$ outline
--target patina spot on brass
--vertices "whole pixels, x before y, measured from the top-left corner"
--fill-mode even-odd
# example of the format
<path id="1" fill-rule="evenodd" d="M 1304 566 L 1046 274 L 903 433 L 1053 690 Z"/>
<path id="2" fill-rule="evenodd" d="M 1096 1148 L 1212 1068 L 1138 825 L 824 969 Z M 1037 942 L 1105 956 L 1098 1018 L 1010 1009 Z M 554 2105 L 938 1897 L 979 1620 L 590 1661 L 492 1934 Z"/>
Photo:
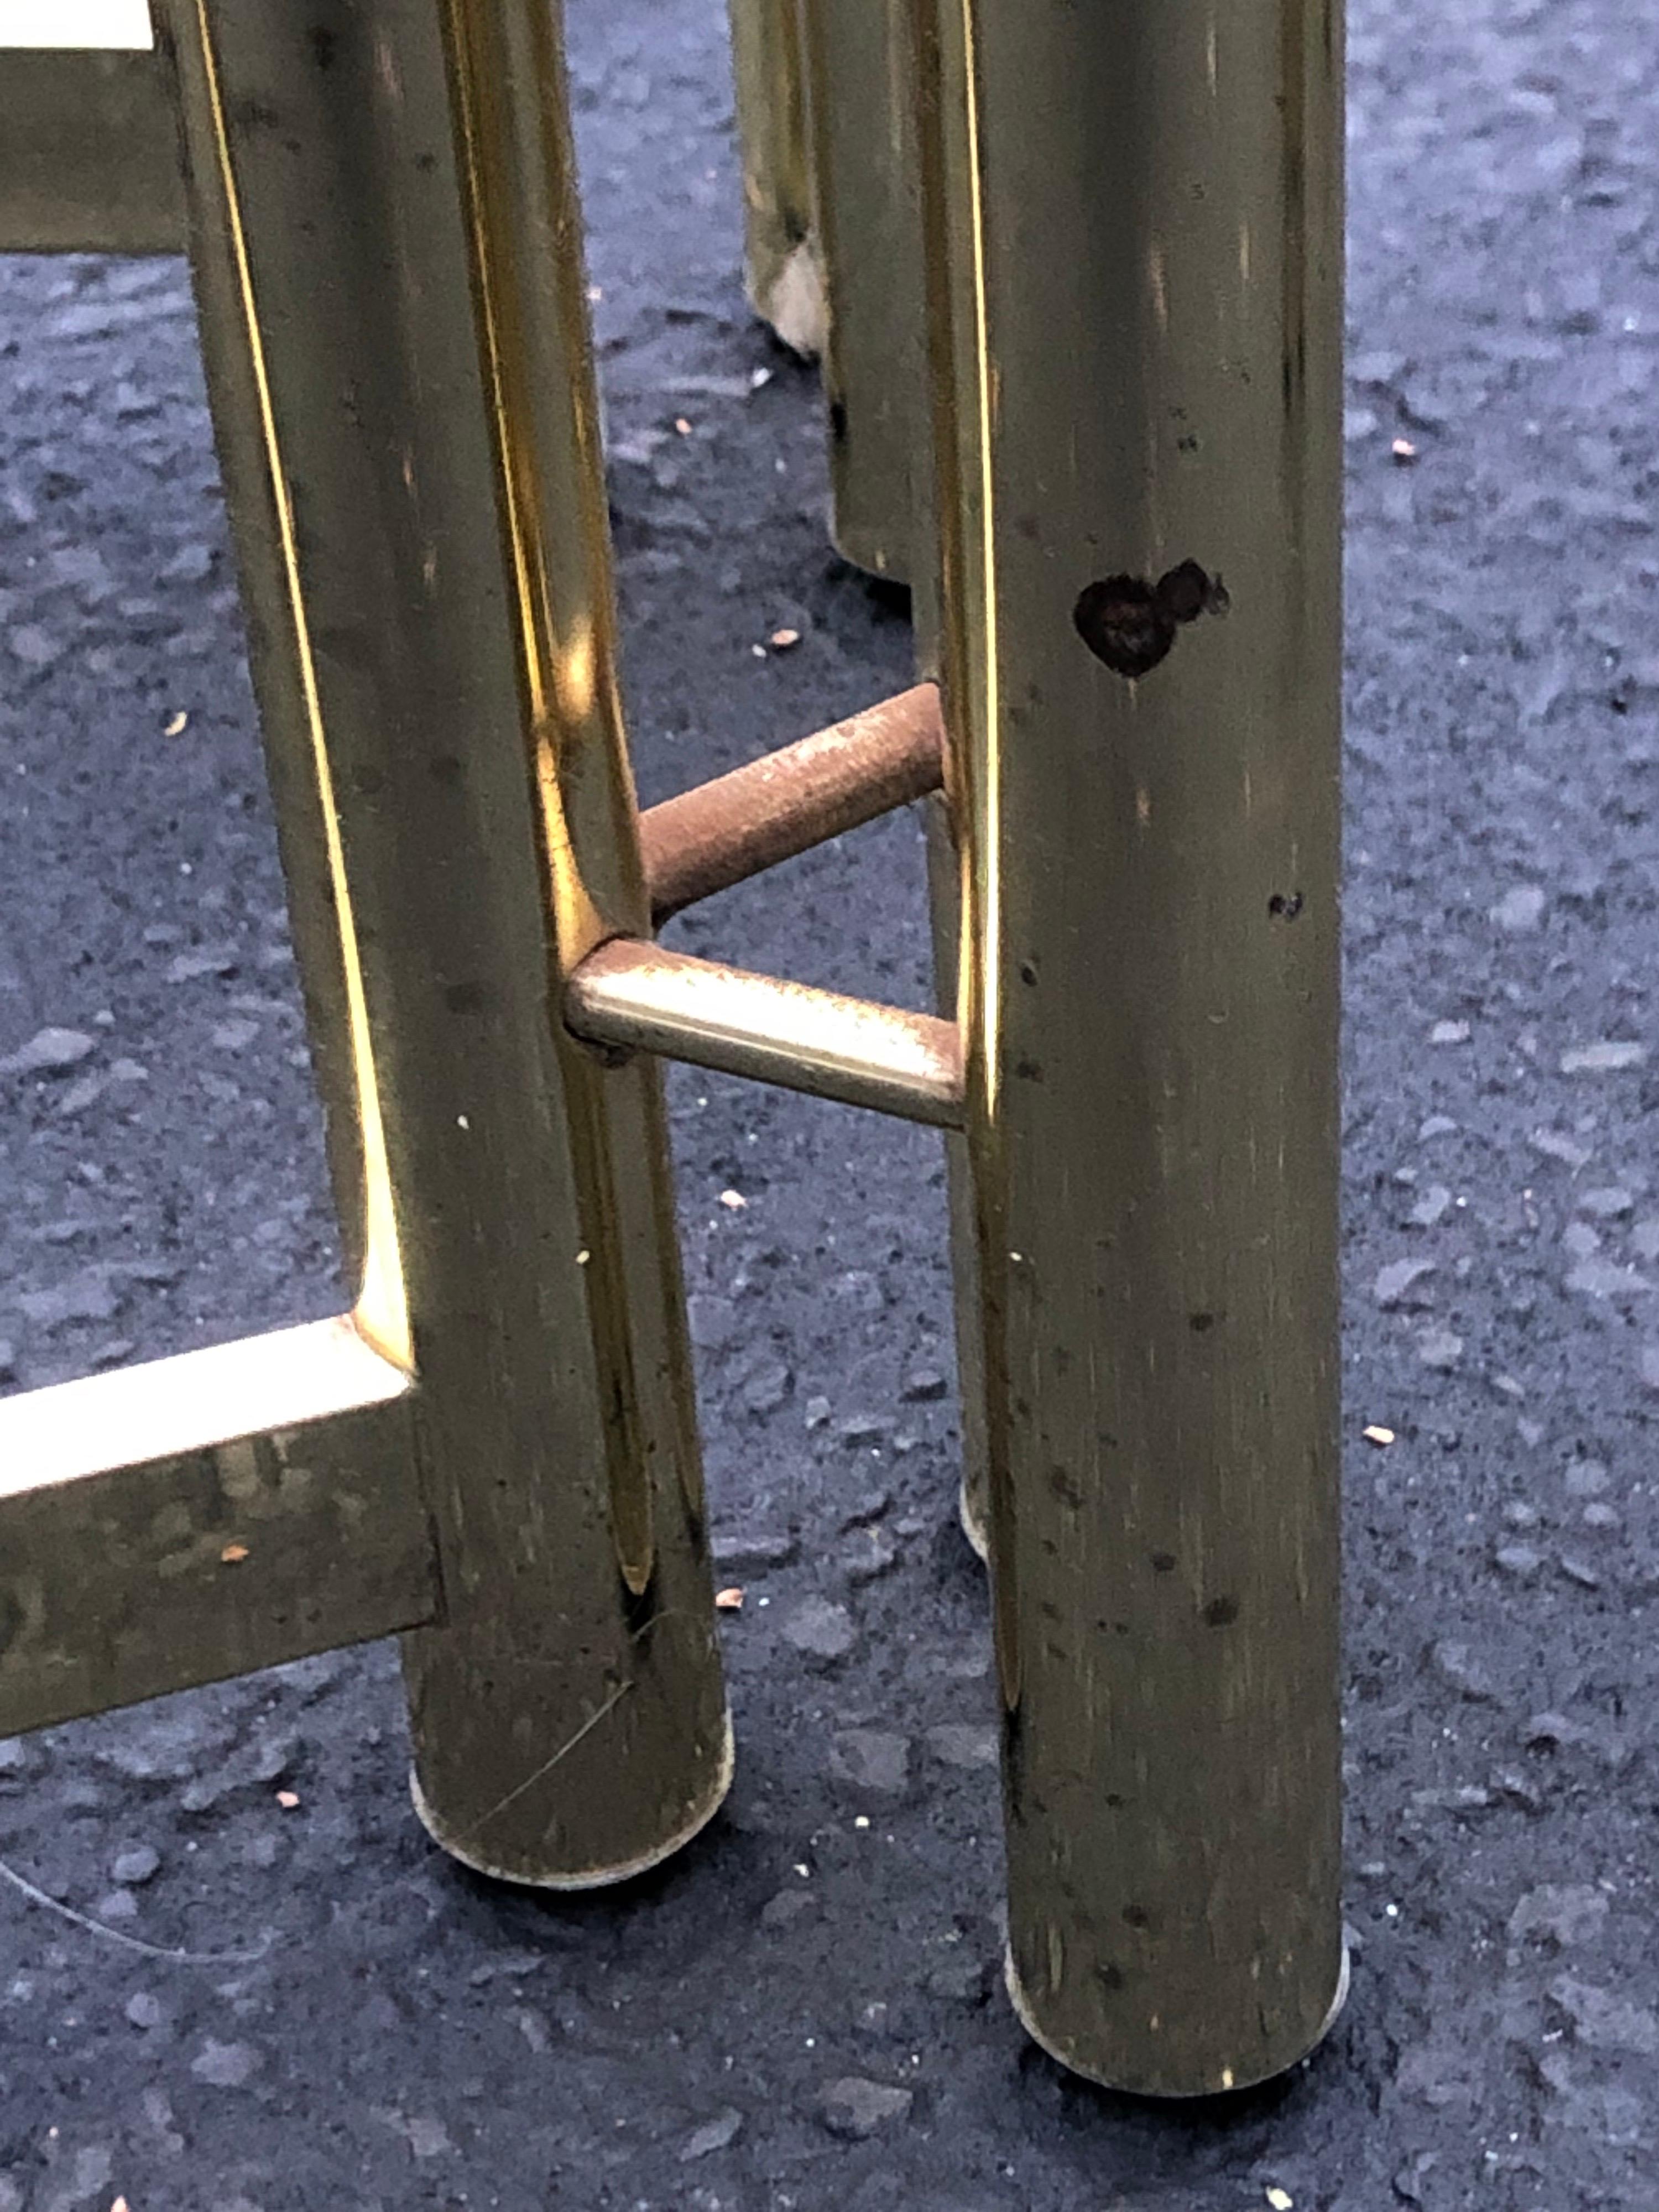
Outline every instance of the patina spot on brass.
<path id="1" fill-rule="evenodd" d="M 1132 680 L 1148 673 L 1168 656 L 1179 626 L 1194 622 L 1203 613 L 1224 614 L 1231 602 L 1219 576 L 1212 577 L 1194 561 L 1188 560 L 1166 572 L 1153 585 L 1139 577 L 1122 574 L 1091 582 L 1080 592 L 1073 608 L 1073 624 L 1088 648 L 1112 672 Z"/>

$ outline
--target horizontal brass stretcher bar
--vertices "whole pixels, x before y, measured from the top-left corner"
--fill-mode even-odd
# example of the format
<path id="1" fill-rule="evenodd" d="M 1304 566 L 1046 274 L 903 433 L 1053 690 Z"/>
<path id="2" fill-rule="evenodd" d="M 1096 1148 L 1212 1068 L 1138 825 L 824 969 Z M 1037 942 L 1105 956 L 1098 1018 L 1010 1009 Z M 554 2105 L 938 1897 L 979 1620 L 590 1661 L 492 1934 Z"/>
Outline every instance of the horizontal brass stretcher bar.
<path id="1" fill-rule="evenodd" d="M 898 1009 L 680 954 L 638 939 L 615 939 L 588 955 L 567 981 L 564 1013 L 573 1032 L 596 1044 L 639 1049 L 948 1128 L 961 1125 L 963 1077 L 957 1025 L 934 1016 Z M 692 903 L 940 787 L 944 743 L 937 688 L 927 683 L 645 812 L 640 831 L 653 919 L 658 924 Z"/>

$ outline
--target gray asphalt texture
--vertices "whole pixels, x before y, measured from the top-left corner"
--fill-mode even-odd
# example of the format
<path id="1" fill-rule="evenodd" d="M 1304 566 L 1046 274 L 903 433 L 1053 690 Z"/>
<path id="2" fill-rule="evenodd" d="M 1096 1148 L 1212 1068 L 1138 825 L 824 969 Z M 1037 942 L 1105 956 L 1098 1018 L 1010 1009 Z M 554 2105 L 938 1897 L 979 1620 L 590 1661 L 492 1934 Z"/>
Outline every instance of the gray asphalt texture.
<path id="1" fill-rule="evenodd" d="M 1000 1854 L 983 1579 L 960 1534 L 940 1147 L 930 1133 L 677 1069 L 670 1082 L 713 1509 L 722 1560 L 749 1600 L 724 1626 L 740 1755 L 729 1807 L 676 1863 L 625 1889 L 572 1903 L 492 1885 L 447 1861 L 414 1820 L 395 1646 L 379 1644 L 0 1745 L 0 1863 L 97 1929 L 0 1880 L 0 2212 L 335 2212 L 421 2206 L 686 2208 L 686 2212 L 1218 2212 L 1290 2198 L 1299 2212 L 1659 2207 L 1659 1923 L 1655 1919 L 1659 1206 L 1653 1156 L 1659 767 L 1659 36 L 1631 0 L 1358 0 L 1352 38 L 1346 1271 L 1348 2010 L 1316 2058 L 1266 2091 L 1174 2109 L 1141 2106 L 1073 2080 L 1024 2041 L 999 1988 Z M 21 1389 L 328 1311 L 339 1301 L 319 1141 L 183 265 L 0 261 L 0 1058 L 58 1029 L 57 1066 L 0 1077 L 0 1385 Z M 572 43 L 609 420 L 629 698 L 641 795 L 659 798 L 903 685 L 911 664 L 905 611 L 828 550 L 817 387 L 743 307 L 728 64 L 720 0 L 574 0 Z M 929 988 L 920 830 L 896 817 L 675 924 L 672 942 L 772 970 L 923 1006 Z"/>

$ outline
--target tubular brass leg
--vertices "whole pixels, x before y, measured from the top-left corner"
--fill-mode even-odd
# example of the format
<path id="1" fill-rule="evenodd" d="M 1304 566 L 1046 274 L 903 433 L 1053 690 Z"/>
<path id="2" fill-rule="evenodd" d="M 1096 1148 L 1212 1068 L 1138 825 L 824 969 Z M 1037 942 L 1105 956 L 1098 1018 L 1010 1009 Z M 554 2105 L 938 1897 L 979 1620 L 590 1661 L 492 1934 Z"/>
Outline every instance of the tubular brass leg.
<path id="1" fill-rule="evenodd" d="M 568 1037 L 557 1017 L 563 975 L 605 937 L 649 929 L 613 673 L 608 546 L 556 23 L 544 0 L 317 0 L 302 10 L 228 0 L 160 0 L 160 39 L 179 79 L 204 345 L 249 605 L 250 641 L 291 878 L 335 917 L 301 936 L 331 1115 L 349 1127 L 334 1152 L 350 1249 L 367 1275 L 359 1323 L 419 1377 L 411 1416 L 443 1600 L 438 1624 L 405 1637 L 417 1808 L 435 1838 L 470 1865 L 519 1881 L 569 1888 L 617 1879 L 665 1856 L 710 1817 L 731 1773 L 659 1075 L 647 1060 L 611 1067 Z"/>
<path id="2" fill-rule="evenodd" d="M 803 356 L 816 357 L 824 348 L 824 274 L 813 229 L 799 0 L 728 0 L 744 204 L 746 288 L 751 306 L 784 343 Z"/>
<path id="3" fill-rule="evenodd" d="M 912 448 L 926 423 L 921 392 L 920 244 L 908 40 L 902 11 L 882 0 L 801 0 L 814 230 L 822 259 L 828 308 L 823 368 L 829 420 L 832 538 L 844 557 L 880 577 L 908 581 L 912 558 Z"/>
<path id="4" fill-rule="evenodd" d="M 983 1293 L 991 1542 L 1008 1837 L 1011 1994 L 1031 2034 L 1065 2064 L 1116 2088 L 1174 2097 L 1246 2086 L 1287 2068 L 1319 2040 L 1340 2002 L 1336 1083 L 1340 663 L 1340 31 L 1334 0 L 1246 0 L 1173 9 L 1146 0 L 915 0 L 938 468 L 948 781 L 969 854 L 963 1028 Z"/>

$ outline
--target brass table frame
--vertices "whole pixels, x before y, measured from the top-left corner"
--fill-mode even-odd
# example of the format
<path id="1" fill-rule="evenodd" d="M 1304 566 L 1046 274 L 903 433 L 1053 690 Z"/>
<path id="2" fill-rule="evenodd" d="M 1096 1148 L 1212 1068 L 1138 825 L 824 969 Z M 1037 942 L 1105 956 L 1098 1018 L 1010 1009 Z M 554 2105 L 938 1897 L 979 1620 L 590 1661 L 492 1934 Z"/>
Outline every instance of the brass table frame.
<path id="1" fill-rule="evenodd" d="M 1193 2095 L 1264 2080 L 1311 2050 L 1340 2006 L 1335 1223 L 1340 333 L 1340 25 L 1331 2 L 906 0 L 881 65 L 902 122 L 886 139 L 916 238 L 915 392 L 902 524 L 924 681 L 853 720 L 639 817 L 621 727 L 603 474 L 558 23 L 544 0 L 155 0 L 157 56 L 74 63 L 121 126 L 54 198 L 38 143 L 0 143 L 0 244 L 155 251 L 187 239 L 344 1245 L 360 1292 L 349 1315 L 0 1403 L 0 1729 L 29 1729 L 367 1637 L 403 1631 L 418 1814 L 445 1849 L 490 1874 L 560 1888 L 618 1880 L 678 1849 L 717 1808 L 732 1773 L 658 1064 L 671 1055 L 895 1113 L 951 1131 L 972 1529 L 990 1553 L 1009 1854 L 1009 1991 L 1033 2036 L 1077 2071 L 1146 2094 Z M 895 805 L 929 795 L 943 1015 L 878 1006 L 668 952 L 651 935 L 665 914 Z M 748 61 L 750 170 L 788 177 L 785 257 L 858 215 L 837 185 L 835 19 L 778 9 Z M 178 120 L 182 203 L 144 138 L 169 106 Z M 751 258 L 770 204 L 750 179 Z"/>

